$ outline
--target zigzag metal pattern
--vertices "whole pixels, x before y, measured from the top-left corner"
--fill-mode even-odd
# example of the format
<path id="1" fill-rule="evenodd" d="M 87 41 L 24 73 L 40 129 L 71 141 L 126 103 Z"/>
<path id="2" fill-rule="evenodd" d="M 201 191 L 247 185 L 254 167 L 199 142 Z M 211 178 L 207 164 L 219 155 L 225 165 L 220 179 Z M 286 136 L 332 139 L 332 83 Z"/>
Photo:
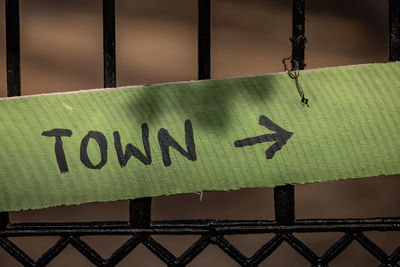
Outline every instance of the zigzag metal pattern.
<path id="1" fill-rule="evenodd" d="M 270 240 L 259 249 L 249 259 L 245 256 L 222 235 L 218 234 L 203 235 L 195 242 L 180 256 L 176 257 L 163 246 L 147 234 L 135 234 L 129 239 L 107 259 L 103 259 L 98 253 L 78 236 L 63 236 L 36 261 L 29 257 L 26 253 L 5 237 L 0 237 L 0 244 L 3 248 L 6 251 L 18 261 L 25 266 L 44 266 L 50 262 L 70 244 L 85 257 L 96 266 L 114 266 L 117 264 L 136 248 L 138 244 L 143 244 L 148 249 L 168 266 L 182 267 L 187 265 L 207 247 L 211 244 L 217 246 L 241 266 L 257 266 L 270 255 L 284 242 L 288 243 L 297 253 L 303 257 L 310 263 L 312 267 L 327 267 L 330 262 L 354 241 L 356 241 L 367 251 L 372 255 L 381 263 L 380 267 L 389 267 L 400 266 L 398 262 L 400 259 L 400 246 L 390 255 L 387 254 L 361 232 L 352 232 L 346 233 L 337 241 L 320 257 L 319 257 L 308 247 L 291 233 L 287 232 L 285 233 L 278 233 Z"/>

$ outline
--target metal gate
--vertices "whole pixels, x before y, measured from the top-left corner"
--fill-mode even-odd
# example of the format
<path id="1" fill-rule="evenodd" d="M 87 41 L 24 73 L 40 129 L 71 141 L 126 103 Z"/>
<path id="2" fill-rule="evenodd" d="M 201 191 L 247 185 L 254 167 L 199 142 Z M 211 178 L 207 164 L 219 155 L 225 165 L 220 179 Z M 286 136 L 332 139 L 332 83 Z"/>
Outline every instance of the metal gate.
<path id="1" fill-rule="evenodd" d="M 275 220 L 211 220 L 151 221 L 151 198 L 143 198 L 130 201 L 128 221 L 118 221 L 74 223 L 23 223 L 15 224 L 9 221 L 8 212 L 0 213 L 0 244 L 8 253 L 25 266 L 44 266 L 53 260 L 69 243 L 96 266 L 114 266 L 135 249 L 137 245 L 142 244 L 146 247 L 168 266 L 186 266 L 208 246 L 212 244 L 217 246 L 241 266 L 257 266 L 268 257 L 282 244 L 286 242 L 313 267 L 325 267 L 348 246 L 355 240 L 381 263 L 380 267 L 399 266 L 400 254 L 400 246 L 389 255 L 363 233 L 369 231 L 400 231 L 400 218 L 338 219 L 315 219 L 295 220 L 294 185 L 278 186 L 274 190 Z M 7 97 L 21 95 L 20 65 L 19 0 L 6 0 Z M 103 25 L 104 87 L 116 87 L 115 20 L 115 0 L 103 0 Z M 210 79 L 210 0 L 198 0 L 198 79 Z M 305 0 L 293 0 L 292 29 L 292 67 L 304 69 L 305 34 Z M 21 236 L 58 236 L 59 240 L 36 261 L 31 258 L 7 238 Z M 91 235 L 125 235 L 131 237 L 107 259 L 103 259 L 98 253 L 79 237 Z M 223 236 L 229 235 L 246 234 L 261 234 L 263 233 L 273 233 L 274 237 L 257 250 L 250 258 L 246 257 Z M 342 237 L 336 242 L 320 257 L 300 240 L 295 237 L 293 233 L 309 233 L 311 232 L 335 232 L 342 233 Z M 400 61 L 400 0 L 389 0 L 389 61 Z M 152 237 L 152 235 L 190 235 L 201 236 L 184 253 L 176 257 Z"/>

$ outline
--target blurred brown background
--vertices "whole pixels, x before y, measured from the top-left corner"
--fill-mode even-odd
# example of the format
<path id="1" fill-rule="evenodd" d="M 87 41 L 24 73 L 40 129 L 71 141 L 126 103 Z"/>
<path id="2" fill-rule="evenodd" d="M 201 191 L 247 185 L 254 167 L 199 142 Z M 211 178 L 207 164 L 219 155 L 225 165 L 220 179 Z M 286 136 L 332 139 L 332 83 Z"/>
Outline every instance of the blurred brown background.
<path id="1" fill-rule="evenodd" d="M 20 0 L 21 29 L 21 55 L 22 91 L 23 95 L 102 87 L 102 12 L 100 0 L 94 1 L 65 0 L 61 1 L 41 0 Z M 117 0 L 116 5 L 117 43 L 117 84 L 121 86 L 196 79 L 197 71 L 197 0 L 153 0 L 141 1 Z M 291 31 L 291 0 L 212 0 L 212 78 L 260 74 L 282 71 L 281 59 L 291 53 L 289 38 Z M 388 57 L 388 26 L 387 1 L 369 0 L 307 0 L 306 33 L 307 38 L 306 61 L 308 69 L 321 67 L 386 61 Z M 400 216 L 399 176 L 382 177 L 296 186 L 296 218 L 321 218 Z M 197 194 L 153 198 L 152 215 L 154 220 L 203 218 L 234 219 L 273 219 L 273 189 L 247 189 L 231 192 L 206 192 L 201 202 Z M 127 220 L 128 201 L 53 208 L 33 211 L 14 212 L 10 214 L 12 222 L 116 220 Z M 329 266 L 377 266 L 378 262 L 357 243 L 353 243 Z M 307 262 L 285 243 L 260 266 L 308 266 Z M 236 266 L 235 262 L 214 246 L 210 246 L 188 266 Z M 10 238 L 35 259 L 57 241 L 56 237 Z M 262 245 L 268 241 L 271 235 L 252 235 L 226 237 L 249 257 Z M 296 235 L 319 254 L 324 253 L 333 242 L 340 238 L 341 234 L 329 233 L 325 234 L 300 234 Z M 118 266 L 164 266 L 162 262 L 141 245 Z M 107 257 L 128 238 L 99 236 L 82 238 L 99 251 L 103 257 Z M 0 1 L 0 96 L 6 96 L 4 0 Z M 69 246 L 48 266 L 92 266 L 90 262 Z M 197 237 L 155 236 L 156 239 L 177 255 L 181 254 Z M 400 233 L 372 233 L 366 234 L 388 253 L 393 252 L 400 244 Z M 21 266 L 17 262 L 0 249 L 0 266 Z"/>

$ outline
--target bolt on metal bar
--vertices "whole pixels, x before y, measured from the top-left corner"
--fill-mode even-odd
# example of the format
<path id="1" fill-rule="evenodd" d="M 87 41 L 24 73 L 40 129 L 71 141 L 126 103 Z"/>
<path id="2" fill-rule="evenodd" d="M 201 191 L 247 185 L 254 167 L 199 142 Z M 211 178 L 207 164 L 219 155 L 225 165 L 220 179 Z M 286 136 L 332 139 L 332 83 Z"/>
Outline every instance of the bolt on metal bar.
<path id="1" fill-rule="evenodd" d="M 211 34 L 210 27 L 211 23 L 210 10 L 210 0 L 198 0 L 198 80 L 211 79 L 211 55 L 210 51 L 211 43 Z"/>
<path id="2" fill-rule="evenodd" d="M 11 97 L 14 96 L 20 96 L 21 94 L 20 64 L 20 33 L 19 10 L 19 0 L 6 0 L 6 4 L 5 8 L 6 12 L 6 43 L 7 65 L 7 96 Z"/>
<path id="3" fill-rule="evenodd" d="M 400 0 L 389 0 L 389 61 L 399 61 L 400 59 Z"/>
<path id="4" fill-rule="evenodd" d="M 115 0 L 103 0 L 103 46 L 104 68 L 104 88 L 111 87 L 116 87 L 116 52 L 115 29 Z"/>

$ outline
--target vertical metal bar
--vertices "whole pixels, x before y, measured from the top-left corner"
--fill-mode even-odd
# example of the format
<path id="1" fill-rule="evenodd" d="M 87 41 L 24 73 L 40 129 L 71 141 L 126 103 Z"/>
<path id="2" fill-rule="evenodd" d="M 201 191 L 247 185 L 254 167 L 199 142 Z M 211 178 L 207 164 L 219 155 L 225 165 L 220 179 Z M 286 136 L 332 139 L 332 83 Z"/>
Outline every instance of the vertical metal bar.
<path id="1" fill-rule="evenodd" d="M 211 34 L 210 27 L 211 23 L 210 10 L 210 0 L 198 0 L 198 80 L 208 79 L 212 78 L 211 77 L 211 67 L 210 69 L 211 59 L 210 49 L 211 43 Z"/>
<path id="2" fill-rule="evenodd" d="M 104 65 L 104 87 L 116 87 L 116 46 L 115 27 L 116 29 L 115 20 L 115 0 L 103 0 L 103 43 Z M 150 226 L 151 220 L 151 198 L 141 198 L 139 199 L 130 200 L 129 207 L 129 224 L 136 228 L 146 228 Z"/>
<path id="3" fill-rule="evenodd" d="M 132 227 L 137 228 L 147 228 L 150 226 L 151 222 L 151 202 L 152 198 L 148 197 L 149 198 L 142 198 L 131 200 L 130 199 L 129 211 L 130 209 L 129 219 L 129 223 Z"/>
<path id="4" fill-rule="evenodd" d="M 278 186 L 274 188 L 274 192 L 275 214 L 275 219 L 278 224 L 286 225 L 293 224 L 295 219 L 295 206 L 294 189 L 294 185 L 286 185 L 284 186 Z"/>
<path id="5" fill-rule="evenodd" d="M 292 38 L 290 39 L 292 43 L 292 69 L 300 69 L 300 70 L 304 69 L 306 65 L 304 61 L 305 55 L 305 45 L 306 41 L 305 34 L 305 0 L 293 0 L 292 29 Z"/>
<path id="6" fill-rule="evenodd" d="M 19 10 L 19 0 L 6 0 L 5 4 L 6 18 L 6 58 L 7 64 L 7 97 L 17 96 L 21 96 L 21 88 L 20 65 L 20 33 Z M 9 223 L 9 216 L 8 212 L 0 212 L 0 228 L 6 227 Z"/>
<path id="7" fill-rule="evenodd" d="M 116 87 L 116 58 L 115 23 L 115 0 L 103 0 L 103 45 L 104 67 L 104 88 L 111 87 Z"/>
<path id="8" fill-rule="evenodd" d="M 7 96 L 20 96 L 21 94 L 20 64 L 20 36 L 19 13 L 19 0 L 6 0 L 6 43 L 7 65 Z"/>
<path id="9" fill-rule="evenodd" d="M 292 43 L 292 69 L 304 69 L 306 65 L 304 61 L 305 55 L 305 45 L 306 41 L 305 34 L 305 0 L 293 0 L 292 27 L 292 38 L 290 39 Z M 275 216 L 277 223 L 286 225 L 294 223 L 295 217 L 295 208 L 294 185 L 286 185 L 284 186 L 277 186 L 274 190 Z"/>
<path id="10" fill-rule="evenodd" d="M 0 215 L 0 229 L 5 228 L 6 228 L 9 223 L 9 213 L 7 212 L 1 212 Z"/>
<path id="11" fill-rule="evenodd" d="M 392 61 L 399 61 L 400 59 L 400 0 L 389 0 L 389 60 Z"/>

